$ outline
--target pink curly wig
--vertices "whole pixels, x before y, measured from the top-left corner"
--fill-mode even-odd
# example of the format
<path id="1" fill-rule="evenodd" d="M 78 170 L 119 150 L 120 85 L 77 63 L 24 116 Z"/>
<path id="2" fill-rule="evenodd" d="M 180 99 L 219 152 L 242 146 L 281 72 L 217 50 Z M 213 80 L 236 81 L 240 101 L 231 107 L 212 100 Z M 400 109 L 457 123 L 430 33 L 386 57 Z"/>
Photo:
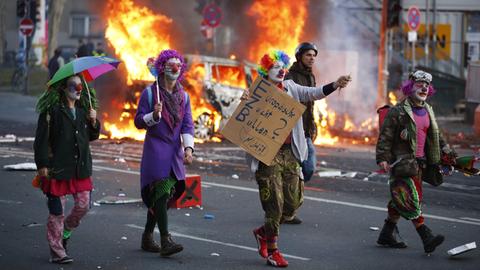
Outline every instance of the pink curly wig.
<path id="1" fill-rule="evenodd" d="M 183 76 L 186 70 L 186 64 L 184 58 L 178 51 L 172 49 L 169 49 L 161 51 L 157 58 L 155 59 L 154 66 L 157 74 L 160 75 L 164 73 L 164 70 L 165 64 L 169 59 L 173 58 L 177 58 L 180 60 L 181 64 L 181 69 L 180 74 L 177 80 L 179 82 L 183 80 L 184 76 Z"/>
<path id="2" fill-rule="evenodd" d="M 402 83 L 401 90 L 405 96 L 409 96 L 415 93 L 414 88 L 415 81 L 413 80 L 407 80 Z M 434 86 L 430 84 L 428 87 L 428 92 L 427 96 L 429 97 L 433 95 L 434 94 L 436 90 L 432 87 Z"/>

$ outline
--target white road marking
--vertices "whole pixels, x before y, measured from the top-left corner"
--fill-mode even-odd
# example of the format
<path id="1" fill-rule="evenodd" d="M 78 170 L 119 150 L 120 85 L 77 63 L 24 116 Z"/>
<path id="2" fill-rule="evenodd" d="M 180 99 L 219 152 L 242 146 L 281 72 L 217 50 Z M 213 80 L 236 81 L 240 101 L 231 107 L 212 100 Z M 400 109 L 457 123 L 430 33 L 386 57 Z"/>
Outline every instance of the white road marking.
<path id="1" fill-rule="evenodd" d="M 480 219 L 467 217 L 460 217 L 460 219 L 464 220 L 468 220 L 473 221 L 480 222 Z"/>
<path id="2" fill-rule="evenodd" d="M 304 199 L 314 201 L 334 204 L 366 209 L 385 212 L 388 210 L 384 207 L 380 207 L 362 204 L 341 201 L 335 200 L 324 199 L 315 197 L 308 196 L 304 196 Z M 439 220 L 452 222 L 473 225 L 480 226 L 480 222 L 470 220 L 466 220 L 457 218 L 452 218 L 434 215 L 424 214 L 424 217 Z M 246 187 L 222 184 L 211 182 L 201 181 L 208 185 L 213 186 L 231 189 L 238 190 L 253 192 L 258 192 L 257 188 L 250 188 Z M 111 171 L 136 175 L 141 174 L 137 171 L 131 170 L 126 170 L 108 167 L 94 165 L 93 168 L 99 170 Z M 33 157 L 33 153 L 29 152 L 22 151 L 12 150 L 8 148 L 0 148 L 0 151 L 7 154 L 22 154 L 28 157 Z"/>
<path id="3" fill-rule="evenodd" d="M 21 204 L 24 202 L 19 201 L 5 200 L 0 200 L 0 203 L 13 204 Z"/>
<path id="4" fill-rule="evenodd" d="M 308 200 L 326 203 L 341 205 L 372 210 L 385 212 L 388 210 L 384 207 L 380 207 L 374 206 L 343 201 L 326 199 L 308 196 L 304 196 L 304 200 Z M 473 225 L 480 226 L 480 220 L 479 222 L 454 218 L 445 217 L 436 215 L 424 214 L 423 216 L 428 218 L 445 221 L 467 224 Z M 254 188 L 245 187 L 225 184 L 216 183 L 212 182 L 202 181 L 202 183 L 212 186 L 231 189 L 245 191 L 254 192 L 258 193 L 258 189 Z M 94 166 L 94 168 L 97 168 L 110 171 L 121 172 L 131 174 L 139 175 L 139 171 L 130 171 L 119 169 L 107 167 L 99 166 Z"/>
<path id="5" fill-rule="evenodd" d="M 448 188 L 448 187 L 457 189 L 473 191 L 476 190 L 480 190 L 480 187 L 476 186 L 467 185 L 457 184 L 447 183 L 443 183 L 442 186 Z"/>
<path id="6" fill-rule="evenodd" d="M 170 231 L 170 232 L 173 236 L 190 239 L 210 243 L 217 244 L 225 246 L 237 248 L 251 251 L 258 252 L 258 249 L 256 248 L 225 242 L 194 236 Z M 283 253 L 282 254 L 283 256 L 287 258 L 295 259 L 304 261 L 308 261 L 312 259 L 308 258 Z M 143 230 L 145 228 L 134 224 L 126 224 L 127 227 Z M 158 229 L 155 229 L 155 232 L 158 233 Z"/>

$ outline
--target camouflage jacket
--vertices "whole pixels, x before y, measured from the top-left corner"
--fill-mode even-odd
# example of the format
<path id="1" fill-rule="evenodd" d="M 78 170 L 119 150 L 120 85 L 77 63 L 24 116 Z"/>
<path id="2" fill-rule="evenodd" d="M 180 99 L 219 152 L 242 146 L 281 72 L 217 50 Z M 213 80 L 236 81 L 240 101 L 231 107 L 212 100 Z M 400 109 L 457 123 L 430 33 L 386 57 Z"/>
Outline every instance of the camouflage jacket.
<path id="1" fill-rule="evenodd" d="M 395 161 L 400 157 L 404 157 L 414 158 L 417 146 L 416 137 L 416 126 L 413 115 L 411 103 L 406 99 L 390 109 L 381 128 L 376 148 L 376 160 L 377 164 L 385 160 L 390 164 Z M 427 160 L 427 164 L 436 164 L 440 163 L 441 151 L 446 144 L 439 130 L 432 107 L 425 102 L 425 108 L 429 114 L 430 122 L 430 126 L 427 132 L 427 136 L 425 144 L 425 155 Z M 400 134 L 405 128 L 408 135 L 405 140 L 400 137 Z"/>

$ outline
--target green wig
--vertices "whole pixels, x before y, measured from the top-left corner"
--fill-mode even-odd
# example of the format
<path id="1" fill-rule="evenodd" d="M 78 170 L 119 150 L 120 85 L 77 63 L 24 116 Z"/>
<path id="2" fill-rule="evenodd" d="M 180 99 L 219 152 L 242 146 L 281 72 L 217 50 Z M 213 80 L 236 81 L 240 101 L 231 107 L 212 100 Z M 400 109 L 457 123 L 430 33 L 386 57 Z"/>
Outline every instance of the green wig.
<path id="1" fill-rule="evenodd" d="M 56 83 L 51 86 L 40 96 L 36 106 L 36 111 L 41 114 L 49 110 L 54 106 L 63 102 L 66 97 L 63 91 L 66 87 L 66 81 L 69 79 L 67 78 Z M 94 88 L 86 86 L 88 85 L 82 77 L 81 79 L 83 88 L 79 102 L 81 107 L 88 111 L 90 107 L 89 99 L 87 91 L 89 91 L 91 96 L 92 108 L 96 110 L 98 109 L 98 101 L 96 97 L 96 92 Z"/>

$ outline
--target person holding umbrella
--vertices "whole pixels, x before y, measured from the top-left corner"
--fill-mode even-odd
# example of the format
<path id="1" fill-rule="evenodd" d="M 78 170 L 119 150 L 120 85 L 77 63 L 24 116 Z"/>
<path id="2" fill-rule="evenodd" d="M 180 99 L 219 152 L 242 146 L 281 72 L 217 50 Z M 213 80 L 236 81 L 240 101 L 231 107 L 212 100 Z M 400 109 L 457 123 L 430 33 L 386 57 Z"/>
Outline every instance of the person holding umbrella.
<path id="1" fill-rule="evenodd" d="M 134 122 L 137 129 L 146 129 L 140 172 L 141 177 L 141 197 L 148 208 L 147 219 L 141 242 L 141 249 L 150 252 L 159 252 L 162 257 L 167 257 L 183 250 L 183 246 L 174 242 L 169 234 L 167 210 L 169 200 L 176 200 L 183 192 L 185 188 L 185 164 L 191 164 L 193 160 L 194 142 L 194 128 L 189 97 L 180 83 L 186 68 L 183 56 L 175 50 L 163 50 L 155 60 L 149 59 L 147 65 L 156 79 L 152 85 L 143 90 L 139 102 Z M 153 239 L 153 234 L 156 224 L 159 228 L 161 239 L 161 247 Z"/>
<path id="2" fill-rule="evenodd" d="M 89 89 L 84 77 L 95 78 L 100 75 L 99 66 L 105 64 L 103 60 L 87 59 L 78 58 L 59 69 L 47 84 L 49 88 L 43 93 L 37 104 L 37 111 L 39 115 L 34 144 L 34 152 L 35 162 L 38 169 L 38 177 L 41 181 L 39 186 L 46 196 L 49 213 L 47 224 L 47 238 L 50 249 L 50 262 L 62 264 L 74 262 L 72 258 L 67 253 L 67 242 L 70 238 L 73 229 L 78 227 L 81 220 L 89 210 L 90 194 L 93 188 L 92 177 L 92 161 L 89 142 L 98 139 L 100 132 L 100 123 L 97 118 L 97 101 L 94 89 Z M 72 195 L 74 199 L 74 206 L 69 215 L 65 218 L 64 212 L 66 195 Z M 98 61 L 97 64 L 90 63 L 86 65 L 85 61 Z"/>

